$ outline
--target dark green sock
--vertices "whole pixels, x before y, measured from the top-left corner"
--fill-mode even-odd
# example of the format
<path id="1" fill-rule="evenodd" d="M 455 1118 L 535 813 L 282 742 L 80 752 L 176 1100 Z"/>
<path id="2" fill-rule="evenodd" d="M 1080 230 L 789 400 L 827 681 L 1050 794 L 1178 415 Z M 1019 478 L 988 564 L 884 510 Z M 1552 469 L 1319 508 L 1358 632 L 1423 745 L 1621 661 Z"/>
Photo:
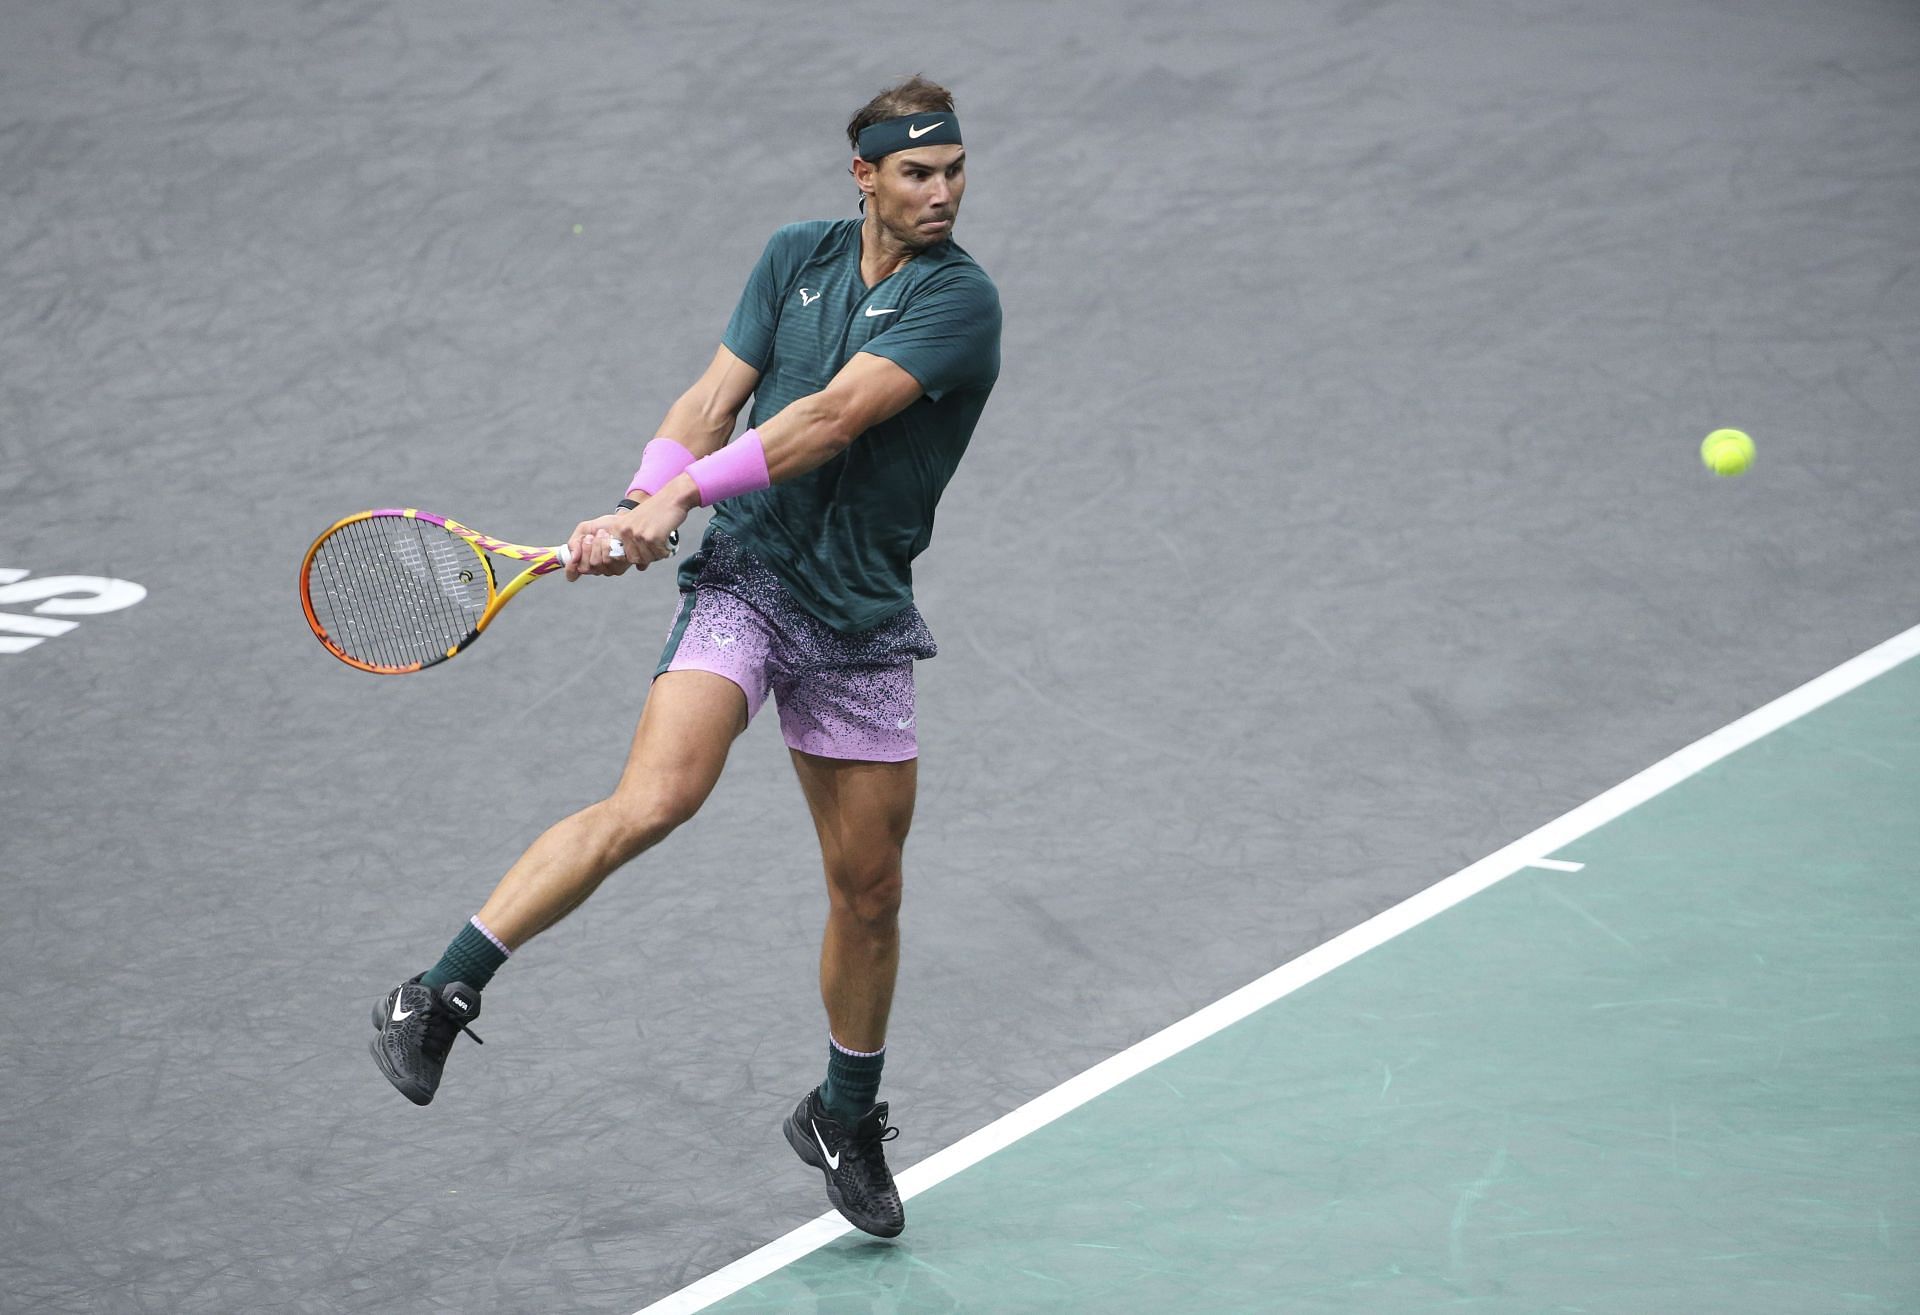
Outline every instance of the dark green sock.
<path id="1" fill-rule="evenodd" d="M 870 1055 L 846 1051 L 830 1038 L 827 1079 L 820 1089 L 820 1098 L 828 1113 L 850 1130 L 876 1102 L 884 1059 L 884 1048 Z"/>
<path id="2" fill-rule="evenodd" d="M 469 922 L 450 943 L 438 962 L 421 977 L 422 984 L 436 988 L 451 982 L 462 982 L 476 991 L 483 989 L 510 954 L 484 930 L 476 917 Z"/>

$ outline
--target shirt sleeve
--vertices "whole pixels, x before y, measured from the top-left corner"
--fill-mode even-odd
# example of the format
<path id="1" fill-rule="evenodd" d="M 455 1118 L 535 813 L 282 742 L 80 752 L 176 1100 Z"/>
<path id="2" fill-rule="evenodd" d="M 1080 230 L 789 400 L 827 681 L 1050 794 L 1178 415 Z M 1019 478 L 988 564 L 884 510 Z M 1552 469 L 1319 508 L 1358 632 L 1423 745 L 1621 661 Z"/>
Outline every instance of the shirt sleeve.
<path id="1" fill-rule="evenodd" d="M 866 343 L 860 350 L 892 361 L 913 375 L 929 398 L 938 401 L 949 392 L 968 389 L 990 389 L 997 378 L 1000 361 L 1001 310 L 996 288 L 983 276 L 948 279 L 914 296 L 895 323 Z"/>
<path id="2" fill-rule="evenodd" d="M 795 262 L 793 254 L 801 225 L 787 225 L 772 235 L 752 271 L 721 340 L 728 350 L 755 370 L 764 370 L 771 356 L 779 315 L 779 306 Z"/>

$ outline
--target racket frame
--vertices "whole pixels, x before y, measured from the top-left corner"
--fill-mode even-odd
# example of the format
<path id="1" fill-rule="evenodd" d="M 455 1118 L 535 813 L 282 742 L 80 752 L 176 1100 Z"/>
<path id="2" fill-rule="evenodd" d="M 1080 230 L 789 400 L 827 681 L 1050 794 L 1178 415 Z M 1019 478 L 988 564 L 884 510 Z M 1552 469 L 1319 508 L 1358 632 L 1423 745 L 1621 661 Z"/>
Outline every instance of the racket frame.
<path id="1" fill-rule="evenodd" d="M 542 547 L 506 542 L 481 533 L 454 520 L 414 508 L 385 508 L 361 512 L 341 519 L 316 538 L 307 551 L 300 570 L 299 588 L 303 610 L 312 632 L 333 656 L 360 670 L 376 674 L 409 674 L 452 658 L 476 640 L 502 608 L 533 580 L 566 566 L 566 545 Z M 399 517 L 430 523 L 467 542 L 482 566 L 489 602 L 469 633 L 435 658 L 399 666 L 375 664 L 347 653 L 333 640 L 315 612 L 311 594 L 311 566 L 322 545 L 334 534 L 349 525 L 377 518 Z M 503 587 L 499 587 L 489 554 L 526 562 L 529 566 Z"/>

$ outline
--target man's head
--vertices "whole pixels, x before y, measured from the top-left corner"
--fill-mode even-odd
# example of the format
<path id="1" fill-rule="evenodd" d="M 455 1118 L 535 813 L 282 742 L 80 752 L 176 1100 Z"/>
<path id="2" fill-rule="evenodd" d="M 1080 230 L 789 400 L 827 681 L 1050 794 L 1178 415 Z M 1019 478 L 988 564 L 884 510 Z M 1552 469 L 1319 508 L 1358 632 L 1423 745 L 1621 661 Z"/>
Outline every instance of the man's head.
<path id="1" fill-rule="evenodd" d="M 917 75 L 878 94 L 853 117 L 846 130 L 855 154 L 851 170 L 861 191 L 862 207 L 894 240 L 915 251 L 950 240 L 965 185 L 965 150 L 960 140 L 951 92 Z"/>

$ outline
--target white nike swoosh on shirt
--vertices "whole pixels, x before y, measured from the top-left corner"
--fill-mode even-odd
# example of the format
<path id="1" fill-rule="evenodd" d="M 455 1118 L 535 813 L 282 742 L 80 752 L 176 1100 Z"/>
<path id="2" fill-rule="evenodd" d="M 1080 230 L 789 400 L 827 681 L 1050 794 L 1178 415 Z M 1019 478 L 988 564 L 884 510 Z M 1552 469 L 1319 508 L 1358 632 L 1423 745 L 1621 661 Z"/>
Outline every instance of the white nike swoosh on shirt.
<path id="1" fill-rule="evenodd" d="M 813 1129 L 818 1144 L 830 1170 L 837 1170 L 840 1163 L 840 1155 L 829 1153 L 823 1139 L 820 1135 L 816 1123 L 810 1120 L 810 1125 Z"/>
<path id="2" fill-rule="evenodd" d="M 916 139 L 942 125 L 945 121 L 943 120 L 924 127 L 909 126 L 908 133 L 909 139 Z"/>
<path id="3" fill-rule="evenodd" d="M 899 308 L 880 308 L 868 307 L 865 311 L 866 317 L 874 317 L 885 314 L 896 313 Z"/>

